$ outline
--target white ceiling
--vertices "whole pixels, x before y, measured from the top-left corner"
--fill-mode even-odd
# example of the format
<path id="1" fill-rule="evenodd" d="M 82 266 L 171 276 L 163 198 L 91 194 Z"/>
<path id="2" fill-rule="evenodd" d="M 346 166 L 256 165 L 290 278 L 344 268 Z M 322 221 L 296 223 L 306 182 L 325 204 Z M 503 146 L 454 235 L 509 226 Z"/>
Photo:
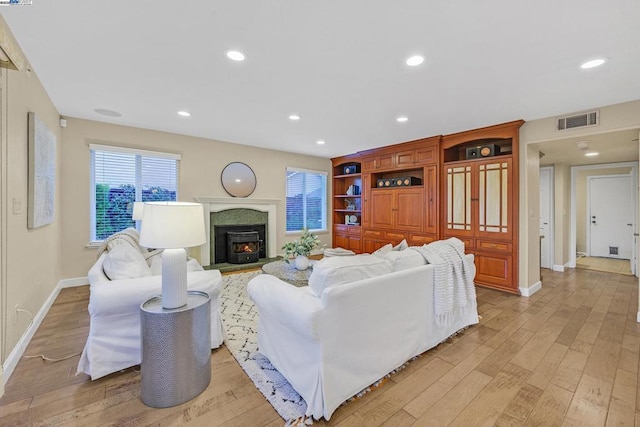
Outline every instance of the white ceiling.
<path id="1" fill-rule="evenodd" d="M 640 99 L 640 0 L 600 0 L 526 1 L 500 0 L 306 1 L 150 1 L 33 0 L 32 6 L 1 7 L 2 14 L 61 115 L 82 118 L 294 152 L 329 157 L 425 137 L 456 132 L 518 119 L 532 120 Z M 603 67 L 581 71 L 580 64 L 595 57 L 609 58 Z M 407 57 L 418 52 L 427 58 L 422 65 L 411 69 L 403 63 Z M 229 49 L 242 50 L 248 58 L 242 64 L 228 60 L 224 54 Z M 100 108 L 122 112 L 122 117 L 108 118 L 93 111 Z M 191 118 L 177 117 L 177 110 L 190 110 Z M 293 112 L 303 117 L 296 123 L 287 118 Z M 396 123 L 398 115 L 407 115 L 409 122 Z M 323 147 L 316 144 L 318 138 L 327 141 Z"/>

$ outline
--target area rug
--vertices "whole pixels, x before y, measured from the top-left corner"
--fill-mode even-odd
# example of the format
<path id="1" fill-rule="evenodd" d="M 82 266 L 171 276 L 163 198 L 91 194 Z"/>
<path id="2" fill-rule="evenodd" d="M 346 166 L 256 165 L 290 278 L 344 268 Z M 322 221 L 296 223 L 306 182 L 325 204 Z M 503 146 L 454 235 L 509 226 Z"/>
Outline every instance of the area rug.
<path id="1" fill-rule="evenodd" d="M 307 408 L 306 403 L 287 381 L 271 364 L 268 359 L 263 356 L 258 352 L 257 337 L 257 320 L 259 315 L 255 306 L 248 296 L 246 290 L 248 281 L 262 272 L 241 273 L 223 276 L 223 288 L 220 295 L 221 303 L 221 316 L 227 336 L 225 342 L 226 346 L 256 386 L 283 419 L 289 423 L 303 418 Z"/>

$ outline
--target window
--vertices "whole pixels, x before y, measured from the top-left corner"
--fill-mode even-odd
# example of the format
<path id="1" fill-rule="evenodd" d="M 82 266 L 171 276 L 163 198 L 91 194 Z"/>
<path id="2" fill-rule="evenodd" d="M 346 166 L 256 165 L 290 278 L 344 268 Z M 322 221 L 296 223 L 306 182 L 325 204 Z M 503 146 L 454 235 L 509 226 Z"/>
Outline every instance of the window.
<path id="1" fill-rule="evenodd" d="M 327 177 L 327 172 L 312 171 L 292 168 L 287 168 L 286 173 L 286 232 L 300 231 L 305 228 L 311 230 L 318 231 L 327 229 L 327 221 L 326 217 L 327 205 L 326 189 Z"/>
<path id="2" fill-rule="evenodd" d="M 131 218 L 134 201 L 177 201 L 177 185 L 180 155 L 90 144 L 91 168 L 91 242 L 101 241 L 112 234 L 128 227 L 134 227 L 135 223 Z"/>

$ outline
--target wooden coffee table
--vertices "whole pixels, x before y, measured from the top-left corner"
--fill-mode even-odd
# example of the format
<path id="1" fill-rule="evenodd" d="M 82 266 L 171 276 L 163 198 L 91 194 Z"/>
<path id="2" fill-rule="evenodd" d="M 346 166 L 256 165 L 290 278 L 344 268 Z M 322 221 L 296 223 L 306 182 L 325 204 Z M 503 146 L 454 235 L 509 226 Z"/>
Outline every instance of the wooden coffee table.
<path id="1" fill-rule="evenodd" d="M 287 263 L 281 260 L 268 263 L 262 266 L 262 271 L 266 274 L 272 275 L 286 282 L 298 287 L 307 286 L 309 278 L 313 270 L 312 267 L 315 261 L 311 260 L 307 269 L 301 271 L 296 269 L 293 262 Z"/>

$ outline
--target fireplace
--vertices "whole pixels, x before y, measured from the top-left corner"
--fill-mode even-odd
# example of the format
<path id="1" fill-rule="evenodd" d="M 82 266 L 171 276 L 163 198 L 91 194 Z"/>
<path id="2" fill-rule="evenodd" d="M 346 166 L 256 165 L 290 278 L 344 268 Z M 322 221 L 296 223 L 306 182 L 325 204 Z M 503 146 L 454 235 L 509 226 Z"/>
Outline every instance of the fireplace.
<path id="1" fill-rule="evenodd" d="M 259 233 L 255 231 L 237 232 L 239 231 L 228 231 L 226 234 L 227 248 L 226 252 L 227 262 L 235 264 L 242 264 L 256 262 L 259 260 L 260 243 L 259 238 Z"/>
<path id="2" fill-rule="evenodd" d="M 214 225 L 213 229 L 214 261 L 215 264 L 228 263 L 240 264 L 241 263 L 256 262 L 261 258 L 266 258 L 266 236 L 264 224 L 243 224 L 241 225 Z M 242 244 L 252 243 L 249 247 L 254 253 L 250 255 L 247 251 L 242 251 Z"/>
<path id="3" fill-rule="evenodd" d="M 277 211 L 281 201 L 277 199 L 239 198 L 198 196 L 194 199 L 203 205 L 205 216 L 205 228 L 207 232 L 207 241 L 199 247 L 201 265 L 208 266 L 218 262 L 221 249 L 225 254 L 222 258 L 226 258 L 226 235 L 216 234 L 215 229 L 221 226 L 252 224 L 259 225 L 264 228 L 260 235 L 260 239 L 264 242 L 260 247 L 260 258 L 276 257 L 277 252 Z M 249 229 L 236 231 L 253 231 Z M 222 247 L 219 246 L 222 241 Z"/>

